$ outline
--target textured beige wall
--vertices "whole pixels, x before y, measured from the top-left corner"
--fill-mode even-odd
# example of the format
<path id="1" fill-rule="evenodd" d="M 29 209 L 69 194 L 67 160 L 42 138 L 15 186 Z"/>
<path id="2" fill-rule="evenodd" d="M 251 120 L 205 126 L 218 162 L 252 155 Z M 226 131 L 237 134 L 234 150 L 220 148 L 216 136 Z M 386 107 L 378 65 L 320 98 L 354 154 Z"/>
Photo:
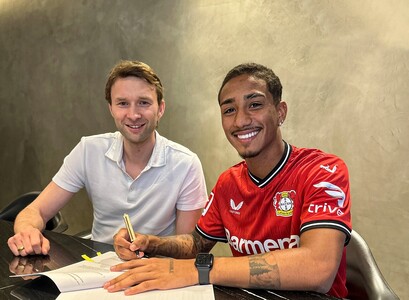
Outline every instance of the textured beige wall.
<path id="1" fill-rule="evenodd" d="M 240 159 L 222 134 L 216 95 L 223 76 L 233 66 L 241 62 L 254 61 L 273 67 L 284 85 L 284 99 L 288 102 L 289 115 L 283 128 L 284 139 L 297 146 L 316 147 L 341 156 L 349 165 L 352 189 L 354 227 L 368 242 L 385 277 L 402 299 L 409 299 L 409 229 L 409 206 L 406 202 L 409 197 L 409 123 L 408 119 L 409 105 L 409 4 L 406 0 L 386 1 L 379 0 L 355 1 L 240 1 L 236 0 L 170 1 L 110 1 L 0 0 L 0 166 L 1 208 L 17 195 L 26 191 L 44 188 L 61 164 L 64 157 L 79 140 L 80 136 L 115 130 L 102 95 L 106 74 L 112 65 L 122 58 L 143 60 L 155 68 L 166 87 L 167 110 L 160 126 L 162 134 L 191 148 L 202 159 L 209 191 L 215 182 L 219 173 Z M 81 230 L 90 225 L 91 208 L 83 192 L 63 210 L 70 224 L 70 233 Z"/>

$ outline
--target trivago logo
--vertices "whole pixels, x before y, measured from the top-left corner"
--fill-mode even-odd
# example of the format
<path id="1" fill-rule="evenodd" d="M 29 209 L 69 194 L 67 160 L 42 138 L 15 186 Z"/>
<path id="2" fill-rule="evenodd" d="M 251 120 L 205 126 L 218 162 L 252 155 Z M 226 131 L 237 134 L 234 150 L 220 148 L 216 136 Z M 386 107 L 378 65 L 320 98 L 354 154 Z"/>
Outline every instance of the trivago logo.
<path id="1" fill-rule="evenodd" d="M 236 251 L 250 255 L 255 254 L 268 252 L 280 249 L 285 249 L 294 248 L 298 247 L 299 243 L 299 235 L 292 235 L 288 238 L 279 239 L 275 240 L 271 239 L 267 239 L 262 242 L 258 240 L 253 241 L 240 238 L 236 236 L 231 236 L 229 229 L 225 228 L 226 235 L 228 242 Z"/>
<path id="2" fill-rule="evenodd" d="M 325 188 L 325 193 L 337 200 L 337 205 L 325 203 L 323 204 L 317 204 L 311 203 L 308 208 L 308 212 L 313 213 L 336 213 L 339 217 L 344 213 L 341 208 L 343 207 L 345 202 L 346 196 L 342 189 L 335 185 L 331 183 L 327 182 L 321 182 L 312 186 L 319 188 Z"/>

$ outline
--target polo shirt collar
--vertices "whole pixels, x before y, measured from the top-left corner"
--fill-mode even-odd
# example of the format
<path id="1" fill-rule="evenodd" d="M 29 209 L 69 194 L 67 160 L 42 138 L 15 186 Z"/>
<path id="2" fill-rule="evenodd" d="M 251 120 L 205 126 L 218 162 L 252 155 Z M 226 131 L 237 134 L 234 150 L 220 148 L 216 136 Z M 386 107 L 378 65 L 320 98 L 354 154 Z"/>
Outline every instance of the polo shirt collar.
<path id="1" fill-rule="evenodd" d="M 156 130 L 155 133 L 156 136 L 155 141 L 155 145 L 150 159 L 148 163 L 148 166 L 155 167 L 160 167 L 166 165 L 166 139 L 160 135 Z"/>
<path id="2" fill-rule="evenodd" d="M 151 156 L 148 162 L 147 167 L 158 167 L 162 166 L 166 164 L 166 139 L 163 137 L 155 130 L 155 145 Z M 123 158 L 123 135 L 118 131 L 115 133 L 114 140 L 107 152 L 106 151 L 105 156 L 114 161 L 119 165 L 121 165 Z"/>

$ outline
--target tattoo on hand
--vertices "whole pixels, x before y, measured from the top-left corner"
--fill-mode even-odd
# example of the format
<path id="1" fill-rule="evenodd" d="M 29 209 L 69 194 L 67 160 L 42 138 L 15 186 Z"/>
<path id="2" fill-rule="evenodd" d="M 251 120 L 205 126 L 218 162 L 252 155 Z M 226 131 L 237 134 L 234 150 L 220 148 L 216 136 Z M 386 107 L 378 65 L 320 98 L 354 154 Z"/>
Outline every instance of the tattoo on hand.
<path id="1" fill-rule="evenodd" d="M 250 270 L 249 285 L 252 288 L 262 288 L 275 289 L 279 289 L 281 285 L 280 281 L 279 270 L 277 264 L 272 265 L 267 262 L 265 258 L 265 254 L 261 255 L 251 256 L 249 258 L 249 266 Z"/>
<path id="2" fill-rule="evenodd" d="M 170 273 L 174 273 L 174 260 L 172 259 L 170 259 L 169 272 Z"/>

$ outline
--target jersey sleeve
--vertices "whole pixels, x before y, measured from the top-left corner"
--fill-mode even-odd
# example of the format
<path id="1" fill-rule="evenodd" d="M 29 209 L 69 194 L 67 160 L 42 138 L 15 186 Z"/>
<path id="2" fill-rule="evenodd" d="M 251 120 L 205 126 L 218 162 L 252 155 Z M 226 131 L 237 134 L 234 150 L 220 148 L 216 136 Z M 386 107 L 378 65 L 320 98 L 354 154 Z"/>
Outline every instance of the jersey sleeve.
<path id="1" fill-rule="evenodd" d="M 347 245 L 351 236 L 350 193 L 349 176 L 346 164 L 339 158 L 335 156 L 327 155 L 313 161 L 306 172 L 305 181 L 302 183 L 304 187 L 302 195 L 303 199 L 303 205 L 301 217 L 301 224 L 300 233 L 316 228 L 332 228 L 344 232 L 346 236 L 345 243 Z"/>
<path id="2" fill-rule="evenodd" d="M 202 236 L 207 239 L 218 242 L 227 242 L 227 238 L 225 232 L 220 212 L 218 200 L 218 194 L 220 183 L 220 177 L 218 182 L 208 197 L 208 201 L 196 226 L 196 231 Z"/>

